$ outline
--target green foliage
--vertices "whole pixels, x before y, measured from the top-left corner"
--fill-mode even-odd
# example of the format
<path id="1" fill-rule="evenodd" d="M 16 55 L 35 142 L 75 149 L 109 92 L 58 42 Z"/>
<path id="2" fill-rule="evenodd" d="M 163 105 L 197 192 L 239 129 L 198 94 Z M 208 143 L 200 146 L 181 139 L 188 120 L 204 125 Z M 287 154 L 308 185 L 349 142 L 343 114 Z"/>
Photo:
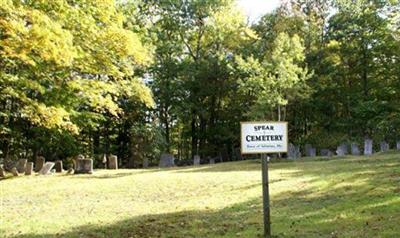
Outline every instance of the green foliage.
<path id="1" fill-rule="evenodd" d="M 123 113 L 118 100 L 122 97 L 128 98 L 149 107 L 153 106 L 152 94 L 139 78 L 133 76 L 135 71 L 151 63 L 151 54 L 141 34 L 124 28 L 125 17 L 114 1 L 14 1 L 4 0 L 0 7 L 0 52 L 1 58 L 0 83 L 0 96 L 2 130 L 3 152 L 7 157 L 8 147 L 15 146 L 10 144 L 13 140 L 13 133 L 24 133 L 37 129 L 69 134 L 78 135 L 88 127 L 95 128 L 106 117 L 118 118 Z M 51 133 L 43 136 L 58 136 Z M 37 153 L 31 149 L 28 153 Z M 53 147 L 54 154 L 57 149 Z"/>
<path id="2" fill-rule="evenodd" d="M 291 37 L 285 33 L 279 33 L 274 41 L 273 47 L 271 52 L 266 52 L 266 56 L 262 62 L 252 57 L 246 60 L 239 58 L 237 60 L 239 70 L 246 76 L 241 79 L 241 90 L 244 94 L 249 91 L 251 96 L 255 102 L 249 113 L 252 118 L 259 119 L 265 119 L 274 118 L 270 111 L 277 107 L 286 106 L 288 102 L 297 98 L 307 96 L 307 89 L 306 80 L 310 78 L 307 68 L 302 66 L 304 59 L 304 48 L 298 35 Z M 280 111 L 278 117 L 274 119 L 281 119 Z"/>
<path id="3" fill-rule="evenodd" d="M 156 0 L 102 1 L 72 0 L 40 1 L 3 0 L 0 5 L 0 147 L 1 157 L 32 157 L 43 153 L 48 159 L 63 158 L 80 152 L 90 156 L 114 153 L 119 156 L 124 166 L 137 167 L 145 156 L 153 161 L 163 152 L 174 153 L 178 159 L 188 159 L 197 153 L 203 158 L 210 156 L 223 156 L 225 160 L 234 158 L 239 142 L 239 122 L 249 120 L 285 120 L 289 122 L 291 141 L 299 143 L 312 143 L 321 147 L 333 147 L 341 141 L 361 141 L 365 137 L 394 142 L 399 135 L 400 115 L 399 95 L 400 85 L 399 1 L 299 0 L 284 1 L 278 9 L 264 16 L 252 26 L 248 25 L 243 14 L 233 0 Z"/>

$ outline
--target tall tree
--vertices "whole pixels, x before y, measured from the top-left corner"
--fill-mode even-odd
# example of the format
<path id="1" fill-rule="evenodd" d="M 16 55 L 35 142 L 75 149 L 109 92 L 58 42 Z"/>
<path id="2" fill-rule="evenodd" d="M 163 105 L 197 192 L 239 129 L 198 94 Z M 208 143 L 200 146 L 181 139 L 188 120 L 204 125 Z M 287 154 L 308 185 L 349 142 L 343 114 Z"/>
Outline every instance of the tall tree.
<path id="1" fill-rule="evenodd" d="M 48 140 L 53 136 L 60 139 L 68 135 L 71 139 L 83 131 L 94 126 L 105 114 L 118 118 L 122 111 L 116 99 L 125 92 L 122 87 L 133 83 L 134 90 L 129 93 L 139 101 L 148 105 L 152 104 L 151 94 L 145 86 L 134 86 L 142 84 L 132 76 L 136 67 L 147 64 L 150 60 L 149 52 L 141 40 L 141 35 L 124 28 L 124 18 L 114 1 L 18 1 L 4 0 L 0 7 L 0 62 L 1 66 L 0 75 L 1 135 L 3 157 L 9 157 L 10 148 L 23 148 L 25 154 L 35 154 L 47 147 L 30 141 L 30 137 L 36 140 L 42 136 Z M 27 142 L 29 148 L 21 147 Z M 19 156 L 19 151 L 13 151 L 15 155 Z M 50 156 L 54 154 L 48 147 Z"/>

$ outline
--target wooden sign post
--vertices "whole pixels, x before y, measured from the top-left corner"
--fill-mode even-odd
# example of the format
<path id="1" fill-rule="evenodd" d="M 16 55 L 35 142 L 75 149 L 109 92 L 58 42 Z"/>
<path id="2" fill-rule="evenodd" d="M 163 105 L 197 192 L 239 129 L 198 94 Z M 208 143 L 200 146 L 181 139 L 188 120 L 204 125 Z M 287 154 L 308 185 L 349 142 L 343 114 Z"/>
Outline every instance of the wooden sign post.
<path id="1" fill-rule="evenodd" d="M 268 153 L 287 153 L 288 145 L 288 131 L 287 122 L 241 122 L 241 154 L 261 154 L 262 166 L 262 180 L 263 202 L 264 226 L 264 238 L 271 238 L 270 200 L 269 193 L 268 164 L 269 158 Z"/>

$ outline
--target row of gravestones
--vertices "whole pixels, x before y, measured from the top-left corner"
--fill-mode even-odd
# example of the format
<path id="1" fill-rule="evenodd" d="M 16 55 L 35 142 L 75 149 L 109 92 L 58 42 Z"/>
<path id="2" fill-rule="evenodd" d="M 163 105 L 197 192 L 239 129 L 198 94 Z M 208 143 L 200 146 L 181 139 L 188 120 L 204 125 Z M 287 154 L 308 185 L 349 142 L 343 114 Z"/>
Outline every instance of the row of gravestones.
<path id="1" fill-rule="evenodd" d="M 162 153 L 159 163 L 159 167 L 165 168 L 168 167 L 174 167 L 175 165 L 175 157 L 171 154 L 164 153 L 163 155 Z M 200 165 L 201 161 L 200 157 L 199 155 L 195 155 L 193 158 L 193 165 L 195 166 Z M 215 164 L 215 161 L 219 159 L 220 160 L 219 156 L 218 156 L 214 158 L 208 158 L 209 164 Z"/>
<path id="2" fill-rule="evenodd" d="M 61 159 L 55 162 L 45 162 L 45 157 L 38 157 L 36 161 L 36 166 L 34 172 L 45 175 L 55 173 L 59 173 L 63 172 L 63 167 Z M 85 159 L 84 155 L 79 155 L 73 159 L 74 166 L 68 170 L 67 174 L 81 174 L 85 173 L 89 174 L 93 173 L 93 159 Z M 28 162 L 25 158 L 18 161 L 16 168 L 11 170 L 14 176 L 20 176 L 23 170 L 26 175 L 31 175 L 33 170 L 34 162 Z M 171 154 L 164 153 L 166 154 L 162 154 L 159 163 L 159 167 L 175 167 L 175 157 Z M 103 161 L 102 161 L 107 169 L 118 169 L 118 158 L 114 154 L 109 156 L 104 156 Z M 199 155 L 195 155 L 193 159 L 193 165 L 201 165 L 201 160 Z M 221 161 L 220 155 L 216 157 L 212 158 L 211 157 L 207 158 L 209 164 L 215 164 L 216 160 Z M 0 177 L 4 177 L 4 170 L 0 165 Z M 146 168 L 148 167 L 148 161 L 147 159 L 143 161 L 143 167 Z M 12 171 L 17 171 L 15 173 Z M 55 169 L 52 168 L 55 166 Z"/>
<path id="3" fill-rule="evenodd" d="M 288 153 L 287 155 L 288 159 L 295 159 L 300 158 L 302 154 L 301 155 L 300 147 L 289 143 Z M 363 155 L 369 155 L 373 154 L 373 140 L 367 138 L 364 142 L 364 146 Z M 349 147 L 347 143 L 342 143 L 337 147 L 336 151 L 336 155 L 340 156 L 344 156 L 349 154 Z M 305 148 L 305 156 L 310 157 L 314 157 L 318 154 L 316 148 L 309 144 L 306 144 L 304 150 Z M 350 155 L 361 155 L 361 151 L 357 143 L 350 143 Z M 380 141 L 380 152 L 387 152 L 390 148 L 390 144 L 385 141 Z M 328 149 L 320 149 L 320 156 L 326 156 L 331 157 L 335 153 Z M 397 141 L 396 145 L 396 149 L 400 151 L 400 141 Z"/>
<path id="4" fill-rule="evenodd" d="M 27 175 L 31 175 L 35 172 L 41 175 L 47 175 L 55 173 L 63 173 L 63 164 L 61 160 L 58 160 L 54 162 L 45 162 L 45 157 L 37 157 L 35 167 L 33 162 L 28 162 L 27 159 L 19 159 L 15 167 L 11 168 L 10 172 L 11 172 L 13 176 Z M 74 168 L 68 169 L 67 173 L 70 174 L 93 174 L 93 159 L 85 159 L 84 155 L 79 155 L 73 160 L 74 164 Z M 108 157 L 107 164 L 107 169 L 118 169 L 118 159 L 116 155 L 112 155 Z M 5 177 L 5 171 L 4 167 L 0 164 L 0 177 Z"/>
<path id="5" fill-rule="evenodd" d="M 61 173 L 62 171 L 62 161 L 59 160 L 54 162 L 45 162 L 45 159 L 42 157 L 38 157 L 36 160 L 36 165 L 35 167 L 33 162 L 28 162 L 28 160 L 26 159 L 19 159 L 15 167 L 13 167 L 9 170 L 12 174 L 14 176 L 27 175 L 31 175 L 35 173 L 35 172 L 39 174 L 40 175 L 46 175 L 57 172 L 57 173 Z M 5 177 L 5 171 L 4 167 L 0 164 L 0 177 Z M 52 168 L 55 167 L 55 169 Z"/>

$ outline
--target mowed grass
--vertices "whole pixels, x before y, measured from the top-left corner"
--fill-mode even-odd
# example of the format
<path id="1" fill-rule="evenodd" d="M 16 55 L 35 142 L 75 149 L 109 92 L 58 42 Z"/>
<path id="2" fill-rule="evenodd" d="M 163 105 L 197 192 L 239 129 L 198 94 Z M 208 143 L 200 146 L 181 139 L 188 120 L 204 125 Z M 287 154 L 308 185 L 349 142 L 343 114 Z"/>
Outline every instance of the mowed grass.
<path id="1" fill-rule="evenodd" d="M 263 233 L 260 160 L 253 160 L 195 167 L 164 169 L 132 170 L 119 170 L 115 171 L 97 170 L 94 175 L 62 175 L 19 177 L 0 181 L 1 211 L 0 237 L 145 237 L 261 237 Z M 294 162 L 282 162 L 270 164 L 270 183 L 272 230 L 274 237 L 400 237 L 400 153 L 388 153 L 365 157 L 350 157 L 329 159 L 319 158 L 311 160 L 307 159 Z"/>

